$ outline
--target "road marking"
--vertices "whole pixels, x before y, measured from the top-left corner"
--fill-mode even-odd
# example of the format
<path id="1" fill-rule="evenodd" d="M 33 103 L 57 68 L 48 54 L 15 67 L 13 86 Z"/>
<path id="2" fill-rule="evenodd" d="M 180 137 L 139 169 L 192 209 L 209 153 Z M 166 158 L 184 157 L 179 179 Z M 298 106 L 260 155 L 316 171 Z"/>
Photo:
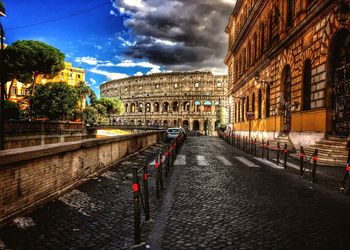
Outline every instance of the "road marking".
<path id="1" fill-rule="evenodd" d="M 216 156 L 216 158 L 222 162 L 225 166 L 232 166 L 234 165 L 223 156 Z"/>
<path id="2" fill-rule="evenodd" d="M 176 158 L 174 165 L 186 165 L 186 155 L 178 155 Z"/>
<path id="3" fill-rule="evenodd" d="M 255 164 L 255 163 L 250 161 L 243 157 L 234 157 L 242 163 L 249 167 L 254 168 L 260 168 L 260 166 Z"/>
<path id="4" fill-rule="evenodd" d="M 270 161 L 267 161 L 267 160 L 256 157 L 253 158 L 259 161 L 264 164 L 276 169 L 280 169 L 280 170 L 284 169 L 283 167 L 279 166 L 276 164 Z"/>
<path id="5" fill-rule="evenodd" d="M 196 155 L 196 160 L 198 165 L 201 166 L 205 166 L 209 165 L 208 161 L 206 160 L 204 156 L 200 155 Z"/>
<path id="6" fill-rule="evenodd" d="M 292 167 L 290 168 L 298 169 L 299 171 L 300 167 L 301 166 L 291 163 L 287 162 L 287 166 Z M 311 172 L 310 169 L 305 169 L 305 173 L 306 172 Z M 272 159 L 275 161 L 277 161 L 277 159 Z M 283 166 L 282 168 L 284 169 Z M 304 167 L 305 168 L 305 164 Z"/>

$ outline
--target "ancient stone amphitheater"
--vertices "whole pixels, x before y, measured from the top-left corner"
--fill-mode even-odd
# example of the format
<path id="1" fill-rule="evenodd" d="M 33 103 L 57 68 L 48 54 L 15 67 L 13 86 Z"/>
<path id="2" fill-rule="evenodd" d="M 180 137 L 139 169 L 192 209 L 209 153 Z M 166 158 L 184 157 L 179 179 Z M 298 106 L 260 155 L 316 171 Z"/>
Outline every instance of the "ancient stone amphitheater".
<path id="1" fill-rule="evenodd" d="M 114 121 L 119 124 L 134 125 L 145 125 L 168 127 L 173 127 L 182 126 L 190 130 L 213 132 L 218 122 L 217 110 L 221 108 L 225 114 L 225 94 L 227 91 L 227 76 L 215 76 L 210 72 L 187 72 L 185 73 L 164 73 L 141 76 L 137 76 L 106 82 L 100 86 L 101 97 L 113 97 L 121 99 L 125 105 L 125 112 L 122 116 L 114 117 Z"/>

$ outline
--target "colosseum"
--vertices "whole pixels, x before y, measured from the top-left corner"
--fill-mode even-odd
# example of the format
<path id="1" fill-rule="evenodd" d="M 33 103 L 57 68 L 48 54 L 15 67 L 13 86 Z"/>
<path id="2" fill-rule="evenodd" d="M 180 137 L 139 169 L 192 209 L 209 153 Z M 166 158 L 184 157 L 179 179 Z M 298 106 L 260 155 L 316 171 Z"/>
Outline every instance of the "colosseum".
<path id="1" fill-rule="evenodd" d="M 135 76 L 127 78 L 110 81 L 105 83 L 100 86 L 101 97 L 112 97 L 121 99 L 125 105 L 125 114 L 114 119 L 123 124 L 130 125 L 145 125 L 169 127 L 173 127 L 182 126 L 190 130 L 210 133 L 214 131 L 219 122 L 218 117 L 218 110 L 219 106 L 225 115 L 225 95 L 227 91 L 227 76 L 215 76 L 210 72 L 188 72 L 184 73 L 163 73 L 140 76 Z"/>

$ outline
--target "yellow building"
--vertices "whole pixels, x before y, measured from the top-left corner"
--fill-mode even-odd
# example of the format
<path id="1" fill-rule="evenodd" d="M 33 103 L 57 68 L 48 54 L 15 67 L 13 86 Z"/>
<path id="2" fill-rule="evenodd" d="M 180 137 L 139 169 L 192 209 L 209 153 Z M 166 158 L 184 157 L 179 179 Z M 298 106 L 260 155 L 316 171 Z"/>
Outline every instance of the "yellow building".
<path id="1" fill-rule="evenodd" d="M 288 137 L 295 146 L 307 146 L 316 142 L 327 136 L 343 137 L 350 134 L 350 73 L 350 65 L 348 59 L 350 60 L 350 1 L 318 0 L 273 0 L 269 1 L 259 0 L 237 0 L 233 11 L 226 29 L 228 35 L 229 45 L 225 62 L 228 67 L 229 75 L 229 95 L 232 99 L 234 128 L 237 133 L 247 135 L 251 124 L 251 132 L 254 137 L 269 139 L 281 137 Z M 249 123 L 247 118 L 248 113 L 254 115 Z"/>
<path id="2" fill-rule="evenodd" d="M 44 84 L 52 82 L 65 82 L 72 86 L 76 86 L 80 82 L 85 80 L 85 70 L 77 67 L 73 67 L 71 63 L 65 61 L 65 68 L 56 75 L 55 77 L 51 78 L 47 75 L 39 75 L 36 80 L 36 84 Z M 31 84 L 24 83 L 14 80 L 12 84 L 9 81 L 6 85 L 6 92 L 8 100 L 18 103 L 22 109 L 25 109 L 28 104 L 27 100 L 25 97 L 29 95 L 30 93 Z M 85 101 L 83 101 L 83 108 L 85 108 Z"/>

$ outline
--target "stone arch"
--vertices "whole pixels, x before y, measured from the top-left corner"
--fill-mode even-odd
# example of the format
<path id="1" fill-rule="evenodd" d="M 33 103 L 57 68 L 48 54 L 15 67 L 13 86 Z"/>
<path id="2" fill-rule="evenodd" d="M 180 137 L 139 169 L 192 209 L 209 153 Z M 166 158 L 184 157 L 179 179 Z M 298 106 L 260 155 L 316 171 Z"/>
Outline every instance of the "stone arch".
<path id="1" fill-rule="evenodd" d="M 195 131 L 199 131 L 200 129 L 200 122 L 198 120 L 194 120 L 193 123 L 193 130 Z"/>
<path id="2" fill-rule="evenodd" d="M 169 102 L 165 101 L 166 102 L 163 102 L 162 108 L 162 112 L 169 112 Z"/>
<path id="3" fill-rule="evenodd" d="M 327 61 L 327 84 L 326 105 L 328 109 L 332 111 L 331 118 L 330 116 L 332 127 L 326 129 L 334 131 L 338 134 L 343 135 L 348 135 L 350 132 L 350 85 L 349 83 L 350 79 L 350 33 L 348 29 L 339 29 L 334 35 L 329 49 Z"/>
<path id="4" fill-rule="evenodd" d="M 172 111 L 175 112 L 179 112 L 179 102 L 177 101 L 173 101 L 172 106 Z"/>
<path id="5" fill-rule="evenodd" d="M 204 111 L 207 112 L 211 112 L 212 110 L 211 111 L 212 107 L 212 102 L 207 100 L 208 101 L 206 101 L 203 103 L 204 107 Z"/>
<path id="6" fill-rule="evenodd" d="M 189 127 L 189 121 L 188 120 L 184 120 L 182 124 L 182 125 L 185 129 Z"/>
<path id="7" fill-rule="evenodd" d="M 154 112 L 159 112 L 160 111 L 160 107 L 159 102 L 154 102 L 153 106 L 154 108 Z"/>
<path id="8" fill-rule="evenodd" d="M 136 104 L 135 103 L 131 103 L 130 108 L 130 113 L 135 113 L 136 111 Z"/>

